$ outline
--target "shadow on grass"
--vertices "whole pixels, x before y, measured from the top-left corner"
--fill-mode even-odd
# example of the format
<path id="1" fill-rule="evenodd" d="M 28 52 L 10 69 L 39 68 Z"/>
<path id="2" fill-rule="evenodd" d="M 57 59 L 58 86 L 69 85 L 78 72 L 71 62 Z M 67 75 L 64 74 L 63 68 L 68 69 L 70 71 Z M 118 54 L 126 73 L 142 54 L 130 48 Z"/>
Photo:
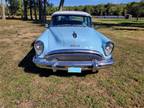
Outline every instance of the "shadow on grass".
<path id="1" fill-rule="evenodd" d="M 42 26 L 45 26 L 45 24 L 50 24 L 50 20 L 46 20 L 46 22 L 42 22 L 37 20 L 38 21 L 33 20 L 29 20 L 34 24 L 38 24 Z"/>
<path id="2" fill-rule="evenodd" d="M 54 73 L 52 70 L 39 68 L 35 66 L 35 65 L 32 61 L 32 59 L 35 54 L 35 52 L 33 48 L 30 50 L 30 51 L 22 60 L 18 65 L 20 67 L 24 68 L 24 71 L 27 73 L 37 74 L 41 77 L 48 77 L 52 75 L 63 77 L 69 77 L 74 76 L 83 77 L 87 75 L 88 74 L 94 74 L 98 72 L 96 72 L 94 73 L 90 71 L 85 71 L 79 74 L 75 73 L 77 74 L 67 73 L 67 71 L 58 71 Z"/>

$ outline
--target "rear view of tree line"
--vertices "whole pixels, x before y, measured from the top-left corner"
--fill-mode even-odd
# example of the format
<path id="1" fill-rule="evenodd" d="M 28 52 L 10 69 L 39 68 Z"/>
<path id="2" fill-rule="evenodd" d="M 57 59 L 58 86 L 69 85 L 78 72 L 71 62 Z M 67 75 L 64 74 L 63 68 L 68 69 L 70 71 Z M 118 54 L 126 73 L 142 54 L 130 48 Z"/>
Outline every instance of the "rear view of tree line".
<path id="1" fill-rule="evenodd" d="M 48 0 L 5 0 L 6 2 L 6 15 L 10 17 L 19 16 L 20 16 L 24 19 L 27 20 L 28 18 L 32 20 L 38 20 L 42 22 L 45 22 L 46 20 L 46 15 L 51 15 L 53 12 L 58 11 L 58 8 L 53 6 L 53 4 L 49 3 Z M 68 7 L 64 7 L 63 10 L 75 10 L 84 11 L 89 13 L 95 16 L 114 16 L 112 15 L 119 16 L 125 16 L 126 14 L 130 14 L 134 17 L 144 17 L 144 2 L 142 1 L 140 2 L 134 2 L 127 4 L 109 4 L 111 3 L 106 4 L 102 4 L 94 6 L 78 6 Z M 62 10 L 62 6 L 64 2 L 64 0 L 61 0 L 59 10 Z M 1 10 L 0 10 L 1 13 L 3 11 Z"/>

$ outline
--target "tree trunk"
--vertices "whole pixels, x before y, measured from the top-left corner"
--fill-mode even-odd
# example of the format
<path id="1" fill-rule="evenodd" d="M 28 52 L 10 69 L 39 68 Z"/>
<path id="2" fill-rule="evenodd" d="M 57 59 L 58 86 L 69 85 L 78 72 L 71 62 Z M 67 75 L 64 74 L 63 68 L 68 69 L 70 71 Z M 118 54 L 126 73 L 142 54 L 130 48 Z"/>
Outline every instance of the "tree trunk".
<path id="1" fill-rule="evenodd" d="M 27 0 L 23 0 L 24 6 L 24 20 L 27 20 L 28 19 L 27 12 L 27 3 L 28 5 Z"/>
<path id="2" fill-rule="evenodd" d="M 5 20 L 6 19 L 5 12 L 5 6 L 3 2 L 5 2 L 1 0 L 2 10 L 2 19 Z"/>
<path id="3" fill-rule="evenodd" d="M 36 0 L 34 0 L 34 9 L 35 21 L 37 21 L 37 9 L 36 4 Z"/>
<path id="4" fill-rule="evenodd" d="M 30 0 L 30 16 L 31 20 L 33 20 L 32 9 L 32 0 Z"/>
<path id="5" fill-rule="evenodd" d="M 47 0 L 44 0 L 44 4 L 43 15 L 43 22 L 46 23 L 46 6 Z"/>
<path id="6" fill-rule="evenodd" d="M 41 23 L 42 19 L 42 4 L 41 0 L 39 0 L 39 20 Z"/>
<path id="7" fill-rule="evenodd" d="M 2 9 L 2 0 L 1 0 L 0 7 L 1 11 Z M 2 17 L 2 11 L 1 13 L 1 19 Z"/>
<path id="8" fill-rule="evenodd" d="M 64 0 L 61 0 L 59 6 L 59 11 L 62 11 L 63 10 Z"/>

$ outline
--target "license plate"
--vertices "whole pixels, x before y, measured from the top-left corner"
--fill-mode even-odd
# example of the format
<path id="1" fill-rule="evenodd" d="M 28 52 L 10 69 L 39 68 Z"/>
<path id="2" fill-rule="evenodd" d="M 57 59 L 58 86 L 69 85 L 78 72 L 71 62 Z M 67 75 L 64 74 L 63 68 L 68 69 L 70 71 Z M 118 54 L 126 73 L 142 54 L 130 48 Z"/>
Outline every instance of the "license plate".
<path id="1" fill-rule="evenodd" d="M 81 68 L 77 67 L 69 67 L 68 69 L 68 73 L 81 73 Z"/>

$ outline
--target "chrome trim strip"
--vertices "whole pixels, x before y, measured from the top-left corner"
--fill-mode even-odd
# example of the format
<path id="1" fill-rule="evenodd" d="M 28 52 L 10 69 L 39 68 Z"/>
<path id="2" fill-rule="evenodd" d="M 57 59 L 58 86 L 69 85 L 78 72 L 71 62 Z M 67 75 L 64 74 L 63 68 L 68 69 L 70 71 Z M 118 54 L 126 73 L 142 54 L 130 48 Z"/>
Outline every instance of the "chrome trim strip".
<path id="1" fill-rule="evenodd" d="M 48 53 L 47 55 L 59 54 L 63 53 L 67 54 L 65 53 L 71 53 L 69 54 L 76 53 L 84 53 L 97 54 L 103 57 L 103 55 L 99 52 L 94 50 L 82 49 L 63 49 L 59 50 L 55 50 Z"/>

